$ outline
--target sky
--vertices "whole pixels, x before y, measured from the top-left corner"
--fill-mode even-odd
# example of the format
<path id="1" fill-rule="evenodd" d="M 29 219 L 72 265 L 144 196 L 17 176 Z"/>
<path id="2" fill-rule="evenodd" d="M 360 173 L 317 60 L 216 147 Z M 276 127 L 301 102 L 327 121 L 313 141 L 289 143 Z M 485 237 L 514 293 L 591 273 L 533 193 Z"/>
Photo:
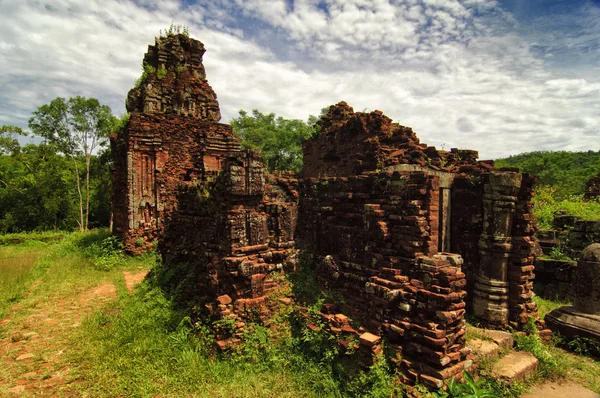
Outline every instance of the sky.
<path id="1" fill-rule="evenodd" d="M 116 115 L 125 113 L 125 97 L 142 71 L 141 62 L 149 44 L 172 23 L 188 26 L 190 36 L 203 42 L 207 50 L 203 58 L 209 83 L 218 95 L 223 123 L 228 123 L 243 109 L 305 120 L 330 105 L 344 100 L 358 111 L 381 110 L 396 122 L 413 128 L 422 141 L 439 149 L 461 148 L 478 150 L 482 160 L 541 150 L 600 151 L 600 0 L 164 0 L 157 2 L 146 0 L 0 0 L 0 124 L 11 124 L 26 128 L 31 113 L 56 97 L 91 96 L 110 106 Z"/>

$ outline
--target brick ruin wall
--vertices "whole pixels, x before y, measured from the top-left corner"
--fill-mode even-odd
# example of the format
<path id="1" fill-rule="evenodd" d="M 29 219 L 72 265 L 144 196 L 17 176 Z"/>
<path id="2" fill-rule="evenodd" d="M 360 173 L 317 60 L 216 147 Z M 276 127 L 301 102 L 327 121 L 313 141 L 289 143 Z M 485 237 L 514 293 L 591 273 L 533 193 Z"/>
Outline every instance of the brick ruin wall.
<path id="1" fill-rule="evenodd" d="M 170 275 L 163 282 L 168 286 L 176 288 L 179 301 L 183 301 L 188 306 L 201 307 L 202 311 L 219 319 L 226 318 L 242 322 L 247 311 L 259 311 L 261 320 L 268 319 L 269 311 L 265 297 L 278 286 L 274 276 L 285 267 L 294 268 L 294 236 L 297 213 L 298 194 L 296 190 L 297 181 L 291 173 L 272 175 L 265 173 L 262 164 L 253 152 L 242 151 L 229 157 L 223 164 L 221 173 L 212 181 L 207 184 L 190 184 L 180 187 L 177 212 L 167 226 L 159 247 L 164 261 L 170 268 Z"/>
<path id="2" fill-rule="evenodd" d="M 438 224 L 439 178 L 420 172 L 391 172 L 347 177 L 329 177 L 302 181 L 301 186 L 298 242 L 303 249 L 312 253 L 319 279 L 331 289 L 335 289 L 344 296 L 345 305 L 337 310 L 345 314 L 361 318 L 368 333 L 383 338 L 391 351 L 399 353 L 403 359 L 397 365 L 407 381 L 419 381 L 437 389 L 446 380 L 473 365 L 469 351 L 464 348 L 465 277 L 461 270 L 462 258 L 458 255 L 438 253 L 438 238 L 435 232 Z"/>
<path id="3" fill-rule="evenodd" d="M 215 178 L 221 169 L 221 165 L 232 152 L 239 151 L 239 142 L 235 138 L 230 126 L 178 115 L 132 113 L 128 125 L 122 133 L 119 141 L 113 143 L 113 153 L 115 153 L 115 169 L 123 171 L 115 174 L 115 186 L 117 190 L 113 198 L 114 232 L 124 238 L 125 246 L 130 253 L 139 253 L 152 248 L 153 242 L 157 240 L 165 224 L 169 220 L 176 209 L 177 195 L 181 186 L 202 182 Z"/>
<path id="4" fill-rule="evenodd" d="M 304 143 L 304 168 L 301 175 L 266 172 L 257 152 L 240 150 L 240 143 L 229 126 L 217 123 L 220 117 L 216 96 L 207 83 L 202 62 L 203 44 L 181 35 L 172 35 L 151 45 L 144 61 L 155 69 L 128 95 L 127 108 L 132 113 L 127 127 L 111 140 L 115 154 L 114 233 L 123 238 L 127 250 L 135 254 L 150 249 L 159 236 L 159 248 L 167 271 L 162 277 L 165 287 L 188 306 L 220 319 L 232 320 L 240 331 L 248 317 L 267 322 L 274 303 L 267 296 L 279 286 L 281 271 L 297 269 L 299 253 L 313 260 L 317 267 L 317 277 L 327 289 L 337 289 L 347 302 L 342 308 L 323 307 L 322 317 L 329 322 L 332 332 L 353 335 L 360 341 L 360 348 L 373 355 L 381 350 L 381 340 L 403 355 L 397 369 L 409 381 L 419 380 L 434 389 L 472 365 L 472 358 L 464 346 L 465 308 L 471 308 L 488 326 L 520 328 L 537 311 L 532 298 L 533 261 L 538 248 L 534 235 L 536 226 L 531 214 L 534 177 L 492 167 L 492 162 L 477 162 L 477 152 L 466 150 L 441 151 L 421 143 L 412 130 L 393 122 L 380 112 L 356 112 L 344 102 L 332 106 L 320 121 L 320 135 Z M 358 331 L 349 326 L 347 315 L 363 321 Z M 236 340 L 230 336 L 217 336 L 222 349 Z"/>

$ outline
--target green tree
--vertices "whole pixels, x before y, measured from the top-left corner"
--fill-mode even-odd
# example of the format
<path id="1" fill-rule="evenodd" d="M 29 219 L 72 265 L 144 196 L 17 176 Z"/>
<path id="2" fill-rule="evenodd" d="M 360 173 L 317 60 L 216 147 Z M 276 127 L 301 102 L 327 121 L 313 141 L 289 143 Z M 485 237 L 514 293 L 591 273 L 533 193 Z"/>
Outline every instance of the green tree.
<path id="1" fill-rule="evenodd" d="M 28 144 L 11 155 L 0 155 L 0 180 L 4 181 L 0 188 L 0 232 L 12 232 L 54 229 L 72 229 L 75 225 L 77 209 L 75 202 L 75 193 L 72 186 L 73 176 L 72 167 L 69 167 L 69 159 L 56 153 L 56 149 L 50 145 L 43 143 L 39 145 Z"/>
<path id="2" fill-rule="evenodd" d="M 0 128 L 0 154 L 14 154 L 18 153 L 20 149 L 20 145 L 18 141 L 17 136 L 25 136 L 28 134 L 20 128 L 16 126 L 8 125 L 2 125 Z"/>
<path id="3" fill-rule="evenodd" d="M 302 167 L 302 142 L 314 135 L 316 131 L 315 117 L 310 117 L 308 123 L 298 119 L 285 119 L 281 117 L 276 117 L 275 113 L 264 114 L 255 109 L 250 117 L 246 111 L 240 110 L 239 116 L 231 121 L 234 132 L 240 136 L 243 148 L 260 149 L 267 167 L 271 171 L 278 170 L 282 171 L 289 170 L 299 171 Z"/>
<path id="4" fill-rule="evenodd" d="M 29 121 L 29 126 L 35 134 L 44 138 L 60 152 L 71 159 L 74 169 L 75 184 L 79 202 L 79 230 L 87 230 L 89 221 L 90 197 L 90 172 L 92 155 L 96 149 L 106 146 L 109 135 L 118 124 L 118 119 L 112 115 L 110 108 L 105 105 L 101 105 L 97 99 L 77 96 L 68 100 L 59 97 L 40 107 L 33 113 L 33 117 Z M 85 177 L 82 189 L 78 160 L 79 156 L 83 157 Z"/>

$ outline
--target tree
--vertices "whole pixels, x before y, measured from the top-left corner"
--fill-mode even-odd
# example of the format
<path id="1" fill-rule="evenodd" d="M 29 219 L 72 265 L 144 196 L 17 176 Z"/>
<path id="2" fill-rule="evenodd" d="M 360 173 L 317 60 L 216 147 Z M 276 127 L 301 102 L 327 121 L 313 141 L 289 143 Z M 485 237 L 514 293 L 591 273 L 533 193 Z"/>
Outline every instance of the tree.
<path id="1" fill-rule="evenodd" d="M 243 148 L 260 149 L 267 167 L 271 171 L 278 170 L 282 171 L 289 170 L 299 171 L 302 166 L 302 142 L 315 134 L 314 117 L 310 118 L 308 123 L 298 119 L 285 119 L 281 117 L 276 117 L 275 113 L 264 114 L 255 109 L 250 117 L 247 112 L 240 110 L 238 118 L 234 118 L 231 122 L 234 132 L 240 136 Z"/>
<path id="2" fill-rule="evenodd" d="M 8 125 L 2 125 L 0 128 L 0 154 L 14 154 L 18 153 L 20 149 L 20 145 L 18 141 L 17 136 L 27 136 L 27 133 L 20 128 L 16 126 Z"/>
<path id="3" fill-rule="evenodd" d="M 29 144 L 19 149 L 19 151 L 10 155 L 0 155 L 0 179 L 3 183 L 0 187 L 0 233 L 37 230 L 60 229 L 72 229 L 75 225 L 77 209 L 75 202 L 75 191 L 72 184 L 73 178 L 72 167 L 69 167 L 70 159 L 56 153 L 56 149 L 49 145 L 43 143 L 39 145 Z"/>
<path id="4" fill-rule="evenodd" d="M 71 159 L 74 167 L 75 183 L 79 201 L 79 230 L 88 230 L 90 195 L 90 167 L 92 155 L 95 150 L 106 145 L 109 135 L 118 123 L 118 119 L 113 116 L 109 106 L 101 105 L 97 99 L 77 96 L 68 100 L 59 97 L 53 100 L 49 104 L 41 106 L 33 113 L 33 117 L 29 121 L 29 126 L 34 133 L 46 139 L 49 144 L 53 145 L 62 153 Z M 85 177 L 83 191 L 77 158 L 82 155 L 84 159 Z"/>

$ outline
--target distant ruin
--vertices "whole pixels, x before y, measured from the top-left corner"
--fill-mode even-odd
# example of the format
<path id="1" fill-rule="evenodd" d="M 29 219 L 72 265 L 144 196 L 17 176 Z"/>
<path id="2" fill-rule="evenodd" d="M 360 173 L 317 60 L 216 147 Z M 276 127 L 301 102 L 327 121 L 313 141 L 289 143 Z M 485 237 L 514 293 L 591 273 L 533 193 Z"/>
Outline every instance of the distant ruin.
<path id="1" fill-rule="evenodd" d="M 584 195 L 585 199 L 591 200 L 600 198 L 600 173 L 595 176 L 589 179 L 587 182 Z"/>
<path id="2" fill-rule="evenodd" d="M 461 150 L 443 151 L 421 143 L 411 128 L 394 123 L 380 111 L 356 112 L 344 102 L 331 106 L 320 122 L 320 135 L 304 143 L 304 167 L 302 173 L 267 173 L 257 152 L 243 151 L 230 126 L 218 123 L 220 114 L 215 94 L 207 83 L 202 62 L 204 45 L 183 35 L 168 35 L 150 46 L 144 60 L 156 70 L 128 94 L 127 109 L 132 114 L 127 127 L 112 139 L 115 157 L 114 231 L 132 254 L 149 250 L 159 236 L 162 260 L 171 270 L 170 281 L 188 301 L 215 316 L 242 322 L 250 310 L 267 320 L 269 313 L 268 293 L 278 286 L 280 271 L 300 267 L 299 252 L 315 264 L 318 279 L 342 294 L 347 305 L 342 308 L 324 308 L 323 316 L 335 330 L 358 337 L 361 347 L 376 354 L 382 339 L 403 355 L 397 369 L 409 382 L 417 380 L 437 389 L 449 378 L 472 366 L 472 358 L 465 346 L 465 308 L 470 308 L 487 326 L 521 328 L 530 317 L 538 318 L 532 288 L 535 255 L 541 252 L 534 236 L 537 226 L 531 213 L 534 177 L 509 169 L 496 170 L 491 162 L 477 161 L 477 151 Z M 361 332 L 349 326 L 345 316 L 357 314 L 364 320 Z"/>

